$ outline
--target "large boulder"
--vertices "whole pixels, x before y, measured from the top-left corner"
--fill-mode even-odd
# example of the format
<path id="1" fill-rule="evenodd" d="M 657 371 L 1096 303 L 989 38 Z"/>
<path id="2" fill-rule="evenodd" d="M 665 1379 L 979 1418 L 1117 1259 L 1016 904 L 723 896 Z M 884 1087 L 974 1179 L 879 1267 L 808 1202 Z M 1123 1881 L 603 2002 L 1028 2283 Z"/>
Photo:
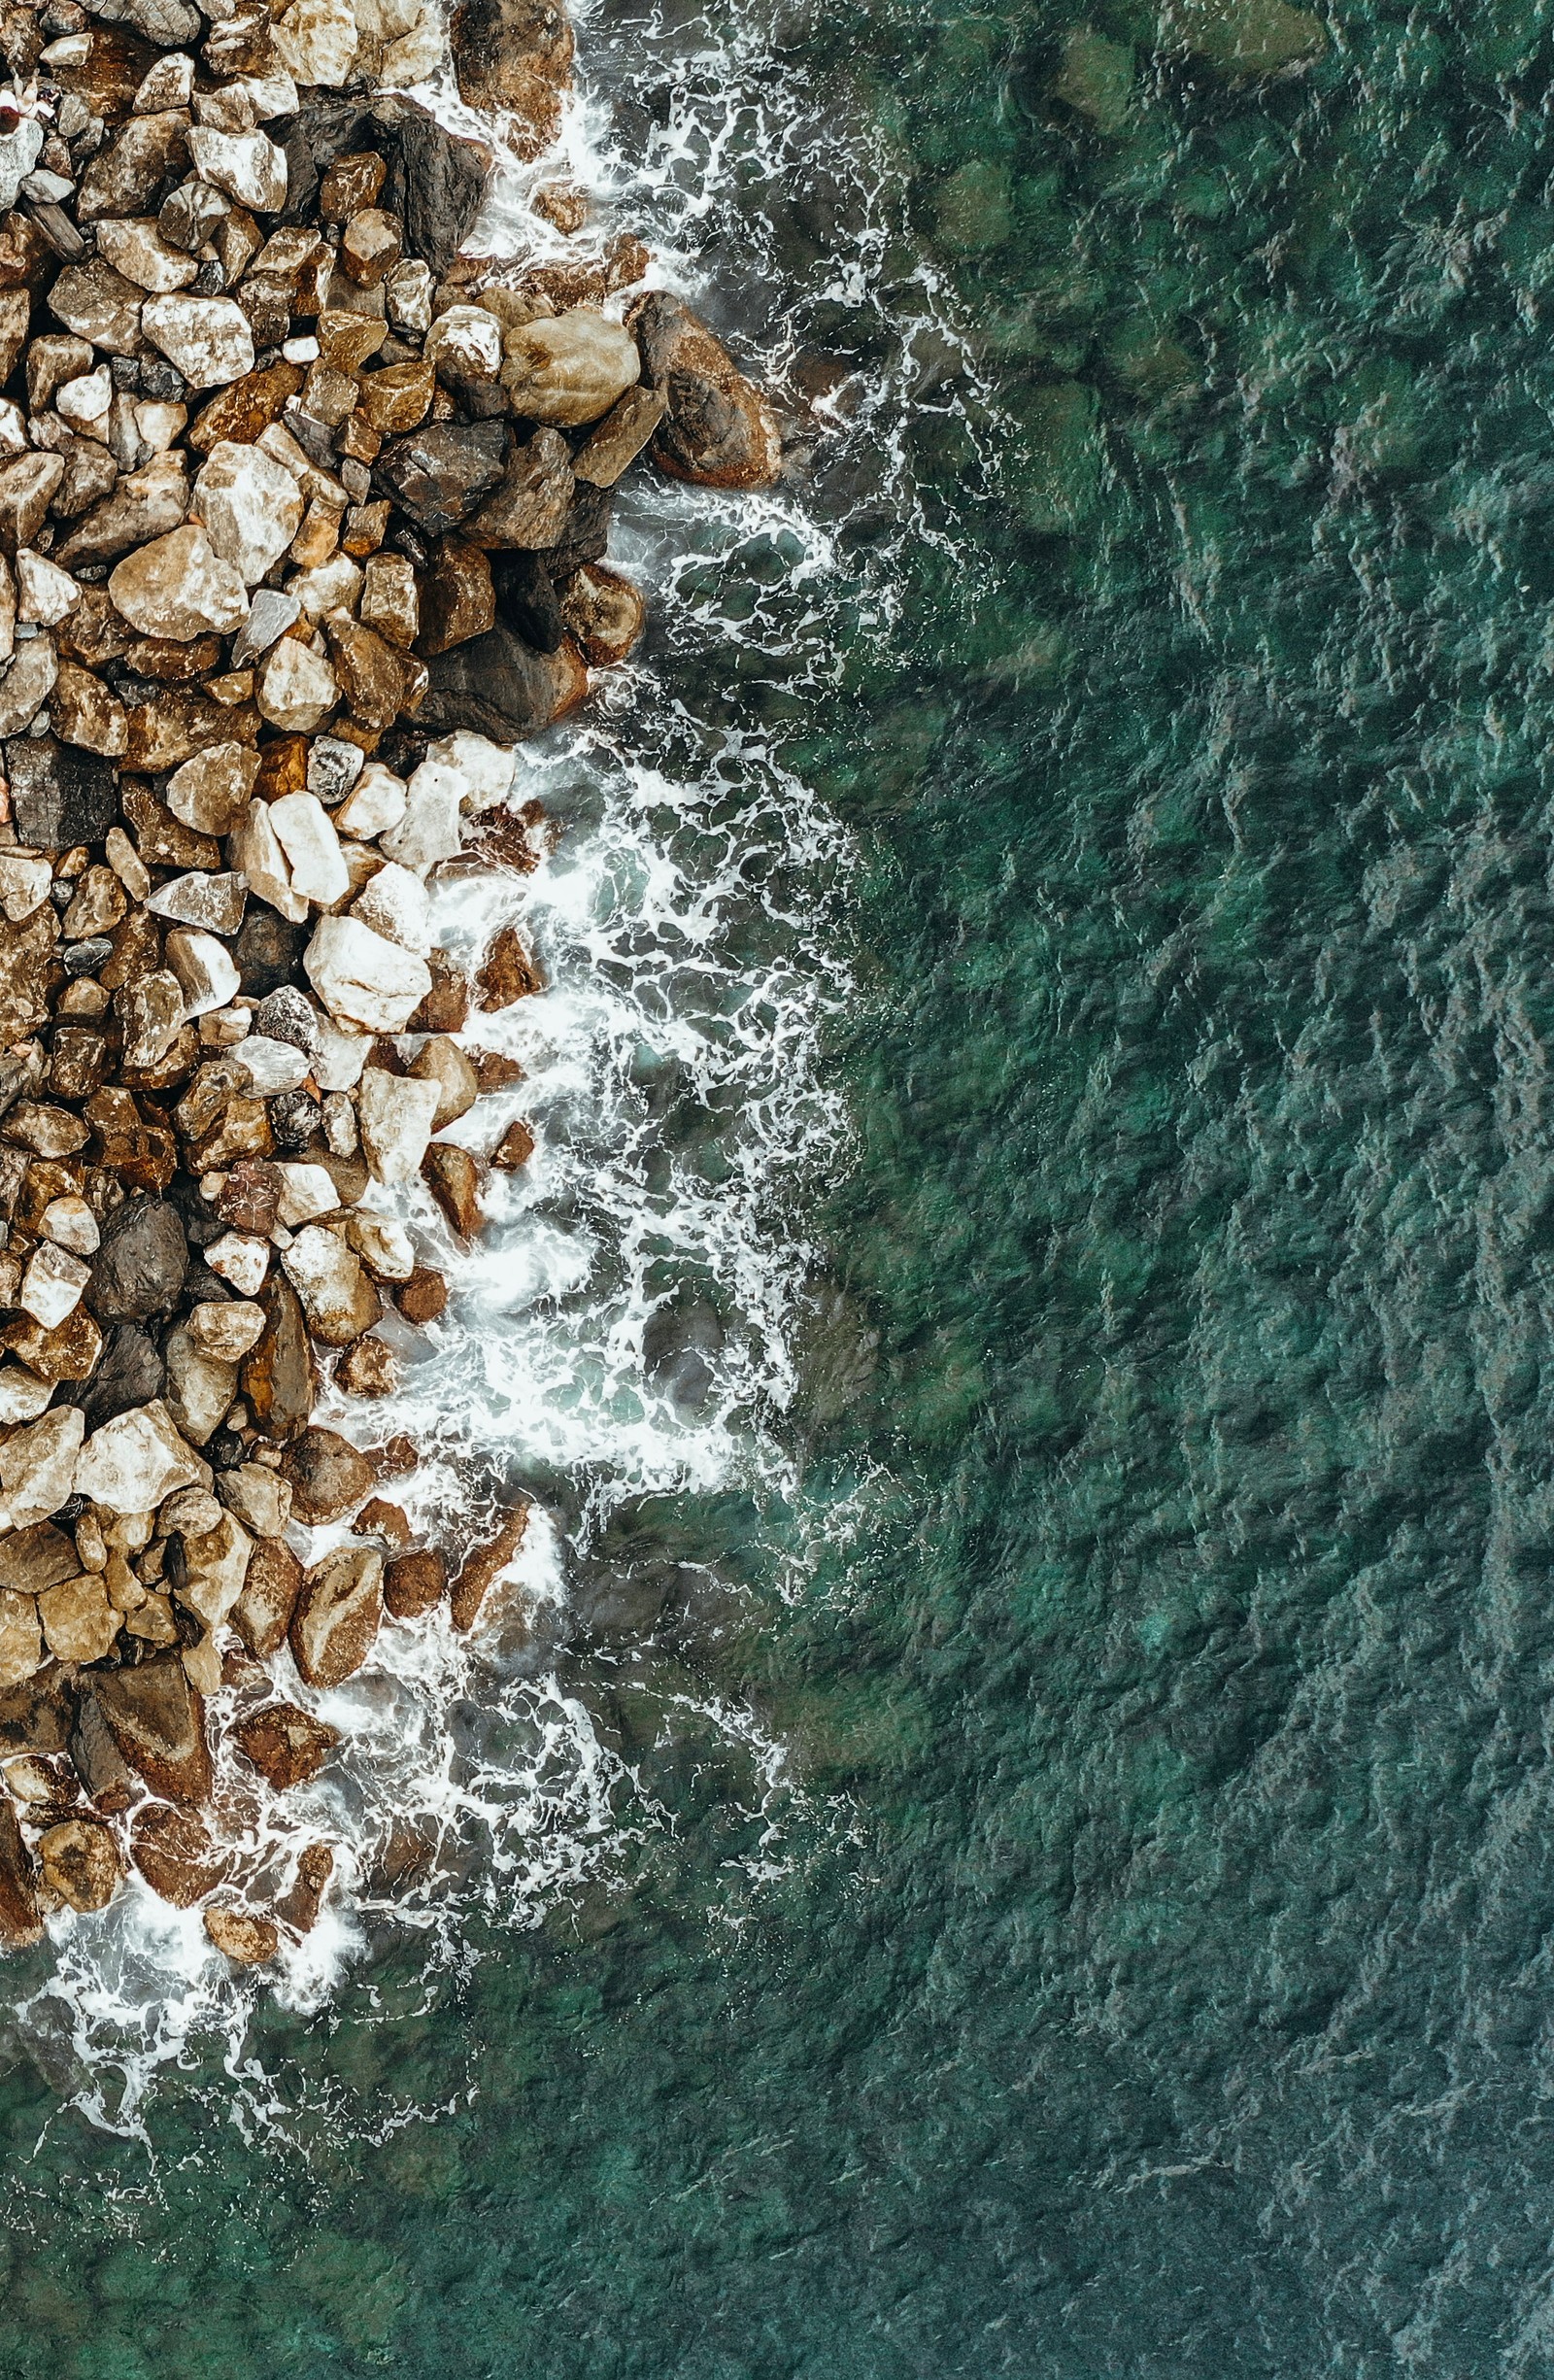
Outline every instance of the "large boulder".
<path id="1" fill-rule="evenodd" d="M 468 728 L 505 744 L 537 732 L 576 708 L 588 692 L 588 672 L 577 646 L 567 637 L 554 654 L 540 655 L 509 628 L 502 626 L 433 658 L 428 663 L 430 687 L 418 716 L 419 724 L 437 732 Z"/>
<path id="2" fill-rule="evenodd" d="M 309 1570 L 290 1626 L 289 1641 L 293 1658 L 305 1683 L 316 1687 L 336 1686 L 362 1667 L 375 1643 L 383 1613 L 384 1556 L 373 1548 L 342 1547 Z"/>
<path id="3" fill-rule="evenodd" d="M 635 310 L 630 321 L 642 355 L 643 378 L 665 395 L 667 409 L 653 443 L 652 456 L 669 475 L 706 487 L 743 491 L 764 488 L 776 482 L 782 458 L 776 422 L 760 393 L 739 371 L 722 344 L 682 300 L 666 291 L 654 291 Z"/>
<path id="4" fill-rule="evenodd" d="M 94 1697 L 121 1756 L 159 1797 L 176 1803 L 197 1803 L 209 1799 L 214 1776 L 205 1734 L 203 1706 L 176 1654 L 160 1657 L 137 1666 L 99 1674 L 93 1681 Z"/>

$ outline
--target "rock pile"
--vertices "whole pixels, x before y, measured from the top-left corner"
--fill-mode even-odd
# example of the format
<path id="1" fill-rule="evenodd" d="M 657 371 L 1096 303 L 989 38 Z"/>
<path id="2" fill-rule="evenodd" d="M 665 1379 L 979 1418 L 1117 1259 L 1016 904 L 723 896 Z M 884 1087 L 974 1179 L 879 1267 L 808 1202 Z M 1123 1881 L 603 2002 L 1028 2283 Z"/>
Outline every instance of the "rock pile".
<path id="1" fill-rule="evenodd" d="M 367 1452 L 311 1419 L 321 1377 L 366 1399 L 395 1384 L 384 1313 L 433 1324 L 447 1289 L 373 1192 L 421 1178 L 460 1239 L 480 1231 L 483 1161 L 445 1132 L 519 1071 L 479 1042 L 479 1017 L 535 990 L 533 963 L 509 928 L 469 982 L 432 942 L 427 879 L 448 863 L 532 866 L 534 817 L 511 804 L 515 741 L 562 716 L 642 630 L 637 592 L 604 565 L 614 488 L 645 451 L 668 473 L 725 489 L 766 485 L 779 459 L 771 413 L 709 332 L 670 294 L 639 291 L 646 253 L 628 239 L 577 265 L 502 266 L 463 255 L 491 156 L 369 76 L 419 71 L 432 11 L 388 17 L 378 0 L 11 0 L 0 32 L 15 86 L 0 96 L 0 1941 L 34 1941 L 50 1907 L 102 1908 L 130 1861 L 237 1962 L 262 1961 L 318 1915 L 331 1853 L 310 1845 L 284 1898 L 258 1909 L 205 1814 L 217 1777 L 207 1698 L 287 1657 L 305 1687 L 332 1687 L 369 1661 L 380 1631 L 445 1606 L 465 1630 L 522 1538 L 522 1512 L 450 1569 L 379 1489 L 416 1460 L 402 1441 Z M 460 79 L 531 154 L 553 134 L 572 44 L 560 13 L 467 1 Z M 329 1760 L 337 1732 L 274 1690 L 227 1730 L 256 1787 L 284 1794 Z M 534 1140 L 515 1123 L 487 1162 L 522 1167 Z M 351 1541 L 311 1560 L 309 1530 L 345 1520 Z M 556 190 L 552 220 L 572 228 L 579 201 Z"/>

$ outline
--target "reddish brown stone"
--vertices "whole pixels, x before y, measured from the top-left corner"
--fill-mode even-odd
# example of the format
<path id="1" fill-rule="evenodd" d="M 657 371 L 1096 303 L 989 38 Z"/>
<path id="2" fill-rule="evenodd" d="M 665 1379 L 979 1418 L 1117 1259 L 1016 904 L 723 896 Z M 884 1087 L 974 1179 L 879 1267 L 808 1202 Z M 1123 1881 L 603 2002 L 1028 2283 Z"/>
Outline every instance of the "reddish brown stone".
<path id="1" fill-rule="evenodd" d="M 310 1844 L 300 1853 L 295 1880 L 276 1905 L 277 1917 L 299 1936 L 309 1932 L 317 1921 L 334 1867 L 334 1853 L 326 1844 Z"/>
<path id="2" fill-rule="evenodd" d="M 268 425 L 279 419 L 287 399 L 301 391 L 305 375 L 302 367 L 283 360 L 254 372 L 226 387 L 202 409 L 186 432 L 186 443 L 200 454 L 207 454 L 222 440 L 252 445 Z"/>
<path id="3" fill-rule="evenodd" d="M 124 1669 L 95 1675 L 94 1697 L 122 1758 L 164 1799 L 182 1803 L 207 1801 L 213 1781 L 201 1698 L 189 1685 L 180 1659 L 174 1654 Z"/>
<path id="4" fill-rule="evenodd" d="M 535 994 L 543 988 L 544 978 L 526 950 L 516 928 L 508 924 L 494 935 L 476 977 L 481 1008 L 493 1011 L 513 1004 L 518 999 Z"/>
<path id="5" fill-rule="evenodd" d="M 288 1634 L 291 1651 L 302 1679 L 310 1685 L 327 1687 L 341 1683 L 362 1667 L 375 1642 L 383 1614 L 383 1555 L 372 1548 L 344 1547 L 335 1550 L 308 1572 Z"/>
<path id="6" fill-rule="evenodd" d="M 237 1231 L 267 1237 L 274 1228 L 285 1180 L 276 1166 L 262 1159 L 244 1159 L 232 1168 L 217 1196 L 216 1210 L 221 1221 Z"/>
<path id="7" fill-rule="evenodd" d="M 519 1549 L 526 1529 L 529 1508 L 525 1502 L 505 1513 L 497 1530 L 466 1556 L 454 1580 L 451 1596 L 451 1614 L 455 1627 L 464 1633 L 474 1628 L 489 1589 Z"/>
<path id="8" fill-rule="evenodd" d="M 280 1945 L 278 1929 L 271 1921 L 244 1910 L 212 1906 L 204 1912 L 205 1929 L 214 1946 L 237 1965 L 248 1966 L 267 1963 L 277 1955 Z"/>
<path id="9" fill-rule="evenodd" d="M 390 1545 L 401 1548 L 409 1545 L 413 1533 L 408 1518 L 401 1508 L 380 1497 L 374 1497 L 368 1501 L 352 1524 L 352 1534 L 367 1537 L 378 1537 Z"/>
<path id="10" fill-rule="evenodd" d="M 484 1096 L 509 1087 L 526 1078 L 524 1071 L 519 1062 L 504 1054 L 483 1049 L 475 1049 L 467 1052 L 475 1068 L 479 1094 Z"/>
<path id="11" fill-rule="evenodd" d="M 267 1660 L 285 1640 L 303 1581 L 303 1566 L 284 1539 L 257 1539 L 254 1543 L 241 1594 L 231 1614 L 231 1621 L 247 1650 L 256 1659 Z"/>
<path id="12" fill-rule="evenodd" d="M 369 1335 L 359 1338 L 347 1351 L 336 1368 L 335 1378 L 338 1385 L 351 1396 L 383 1397 L 392 1393 L 399 1380 L 399 1364 L 392 1348 L 381 1339 Z"/>
<path id="13" fill-rule="evenodd" d="M 260 766 L 253 790 L 255 798 L 269 801 L 305 789 L 311 738 L 298 734 L 281 734 L 260 747 Z"/>
<path id="14" fill-rule="evenodd" d="M 407 1280 L 395 1287 L 393 1293 L 398 1309 L 409 1322 L 421 1327 L 436 1319 L 445 1309 L 448 1300 L 446 1277 L 434 1268 L 418 1267 Z"/>
<path id="15" fill-rule="evenodd" d="M 508 1126 L 492 1153 L 490 1161 L 493 1167 L 507 1171 L 517 1171 L 526 1165 L 533 1153 L 536 1144 L 532 1129 L 521 1119 L 514 1119 Z"/>
<path id="16" fill-rule="evenodd" d="M 216 1846 L 199 1818 L 189 1809 L 152 1802 L 138 1813 L 131 1830 L 130 1856 L 135 1866 L 156 1894 L 179 1908 L 188 1908 L 231 1878 L 232 1856 Z"/>
<path id="17" fill-rule="evenodd" d="M 164 1114 L 150 1101 L 139 1102 L 127 1091 L 105 1087 L 86 1105 L 85 1115 L 93 1130 L 93 1156 L 96 1163 L 116 1174 L 125 1188 L 158 1193 L 170 1183 L 177 1166 L 177 1141 Z"/>
<path id="18" fill-rule="evenodd" d="M 316 1398 L 317 1378 L 305 1318 L 293 1288 L 274 1267 L 259 1296 L 266 1311 L 266 1328 L 252 1353 L 243 1361 L 239 1382 L 260 1436 L 283 1445 L 296 1438 L 305 1427 Z"/>
<path id="19" fill-rule="evenodd" d="M 469 1150 L 455 1143 L 434 1141 L 428 1146 L 422 1168 L 422 1176 L 454 1231 L 466 1241 L 478 1237 L 483 1221 L 479 1199 L 481 1166 Z"/>
<path id="20" fill-rule="evenodd" d="M 388 1563 L 385 1575 L 384 1593 L 386 1608 L 393 1618 L 401 1620 L 419 1617 L 436 1607 L 447 1593 L 447 1569 L 443 1556 L 433 1548 L 400 1553 Z"/>
<path id="21" fill-rule="evenodd" d="M 240 1751 L 277 1792 L 309 1781 L 322 1769 L 330 1753 L 344 1739 L 340 1731 L 289 1703 L 279 1701 L 235 1722 L 230 1735 Z"/>
<path id="22" fill-rule="evenodd" d="M 293 1489 L 293 1516 L 314 1525 L 340 1519 L 365 1497 L 378 1476 L 374 1462 L 336 1431 L 321 1427 L 306 1428 L 287 1449 L 281 1471 Z"/>

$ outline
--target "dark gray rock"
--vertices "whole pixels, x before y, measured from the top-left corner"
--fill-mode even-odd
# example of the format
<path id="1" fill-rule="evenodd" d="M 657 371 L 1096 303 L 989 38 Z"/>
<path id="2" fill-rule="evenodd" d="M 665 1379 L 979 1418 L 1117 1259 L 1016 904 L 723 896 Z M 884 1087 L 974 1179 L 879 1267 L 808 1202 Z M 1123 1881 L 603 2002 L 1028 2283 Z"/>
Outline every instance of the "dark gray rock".
<path id="1" fill-rule="evenodd" d="M 85 1303 L 100 1322 L 143 1321 L 174 1310 L 187 1267 L 187 1248 L 183 1225 L 174 1207 L 165 1201 L 141 1199 L 128 1203 L 109 1216 L 84 1294 Z"/>
<path id="2" fill-rule="evenodd" d="M 386 444 L 374 469 L 383 491 L 423 530 L 436 537 L 466 518 L 502 479 L 509 441 L 506 424 L 495 420 L 469 424 L 434 424 Z"/>
<path id="3" fill-rule="evenodd" d="M 289 981 L 299 965 L 304 934 L 267 906 L 256 906 L 249 912 L 233 945 L 234 960 L 240 971 L 241 990 L 248 996 L 261 1001 Z"/>
<path id="4" fill-rule="evenodd" d="M 388 137 L 379 137 L 389 170 L 381 203 L 403 221 L 405 254 L 424 259 L 435 277 L 445 276 L 473 223 L 484 195 L 490 159 L 482 144 L 454 136 L 431 114 L 409 99 L 396 97 L 380 102 L 373 114 Z"/>
<path id="5" fill-rule="evenodd" d="M 63 850 L 102 840 L 117 818 L 116 772 L 111 762 L 75 745 L 62 745 L 51 736 L 12 738 L 5 747 L 15 819 L 19 840 L 41 850 Z"/>
<path id="6" fill-rule="evenodd" d="M 526 552 L 493 554 L 490 565 L 498 623 L 511 629 L 538 653 L 553 654 L 560 648 L 565 631 L 560 605 L 549 567 L 550 556 Z"/>
<path id="7" fill-rule="evenodd" d="M 9 1754 L 24 1752 L 56 1753 L 67 1750 L 74 1712 L 65 1672 L 51 1664 L 19 1684 L 0 1691 L 0 1753 Z"/>
<path id="8" fill-rule="evenodd" d="M 553 655 L 538 653 L 509 628 L 501 626 L 428 662 L 430 688 L 418 715 L 418 725 L 438 734 L 463 727 L 507 743 L 549 725 L 577 699 L 586 687 L 586 675 L 568 644 Z"/>
<path id="9" fill-rule="evenodd" d="M 280 986 L 261 1000 L 253 1014 L 252 1029 L 255 1034 L 286 1042 L 311 1057 L 317 1054 L 320 1037 L 320 1022 L 317 1010 L 303 993 L 290 983 Z"/>
<path id="10" fill-rule="evenodd" d="M 165 1367 L 155 1342 L 138 1324 L 126 1321 L 115 1325 L 106 1335 L 103 1354 L 93 1377 L 77 1398 L 89 1431 L 120 1413 L 159 1398 L 165 1384 Z"/>
<path id="11" fill-rule="evenodd" d="M 94 1681 L 84 1682 L 68 1744 L 69 1755 L 87 1796 L 100 1805 L 123 1807 L 130 1798 L 130 1774 L 97 1700 Z"/>

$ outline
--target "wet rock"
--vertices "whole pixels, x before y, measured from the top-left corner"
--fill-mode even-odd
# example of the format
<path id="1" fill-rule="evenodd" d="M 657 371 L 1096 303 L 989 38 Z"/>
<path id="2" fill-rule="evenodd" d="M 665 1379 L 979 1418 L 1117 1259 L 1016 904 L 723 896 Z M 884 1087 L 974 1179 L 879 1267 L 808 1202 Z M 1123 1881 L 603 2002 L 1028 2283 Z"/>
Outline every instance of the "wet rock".
<path id="1" fill-rule="evenodd" d="M 60 850 L 100 842 L 117 816 L 114 770 L 108 760 L 47 735 L 15 741 L 6 747 L 7 772 L 11 781 L 13 810 L 18 833 L 36 849 Z"/>
<path id="2" fill-rule="evenodd" d="M 594 427 L 572 462 L 575 479 L 601 489 L 613 489 L 625 470 L 652 439 L 668 405 L 664 390 L 639 385 L 629 388 Z"/>
<path id="3" fill-rule="evenodd" d="M 506 1128 L 491 1155 L 491 1165 L 501 1171 L 518 1171 L 527 1164 L 533 1154 L 536 1143 L 532 1128 L 521 1119 L 514 1119 Z"/>
<path id="4" fill-rule="evenodd" d="M 109 1827 L 93 1819 L 71 1819 L 47 1828 L 39 1838 L 38 1851 L 41 1881 L 46 1891 L 79 1912 L 92 1912 L 106 1907 L 121 1880 L 122 1869 L 115 1838 Z"/>
<path id="5" fill-rule="evenodd" d="M 290 1649 L 303 1682 L 321 1688 L 338 1684 L 362 1667 L 376 1640 L 383 1614 L 383 1555 L 372 1548 L 341 1547 L 308 1571 L 289 1632 Z"/>
<path id="6" fill-rule="evenodd" d="M 443 1555 L 433 1548 L 399 1553 L 388 1562 L 385 1573 L 384 1597 L 387 1610 L 394 1619 L 404 1620 L 422 1616 L 441 1603 L 447 1591 L 447 1568 Z"/>
<path id="7" fill-rule="evenodd" d="M 506 1512 L 497 1527 L 466 1555 L 453 1581 L 450 1602 L 453 1625 L 465 1634 L 475 1627 L 490 1589 L 520 1550 L 526 1531 L 529 1509 L 525 1503 Z"/>
<path id="8" fill-rule="evenodd" d="M 503 1009 L 520 999 L 531 996 L 544 989 L 544 979 L 516 927 L 504 926 L 493 936 L 475 977 L 480 1008 L 489 1011 Z"/>
<path id="9" fill-rule="evenodd" d="M 625 329 L 592 308 L 582 306 L 516 327 L 507 334 L 501 381 L 518 415 L 557 427 L 576 426 L 599 421 L 643 374 L 637 343 Z"/>
<path id="10" fill-rule="evenodd" d="M 447 1307 L 448 1290 L 445 1276 L 434 1268 L 419 1267 L 394 1291 L 395 1304 L 405 1319 L 418 1327 L 423 1327 L 440 1316 Z"/>
<path id="11" fill-rule="evenodd" d="M 502 479 L 509 438 L 505 425 L 497 420 L 469 423 L 432 424 L 385 445 L 375 466 L 385 491 L 419 527 L 434 537 L 446 533 L 470 514 Z"/>
<path id="12" fill-rule="evenodd" d="M 232 1855 L 216 1845 L 198 1817 L 189 1809 L 152 1803 L 137 1813 L 130 1837 L 130 1858 L 152 1890 L 176 1907 L 188 1909 L 231 1879 Z"/>
<path id="13" fill-rule="evenodd" d="M 478 1236 L 483 1221 L 479 1200 L 481 1168 L 471 1152 L 454 1143 L 436 1141 L 427 1148 L 422 1168 L 423 1179 L 456 1234 L 468 1241 Z"/>
<path id="14" fill-rule="evenodd" d="M 413 1179 L 425 1154 L 441 1094 L 437 1083 L 396 1076 L 371 1066 L 362 1072 L 357 1098 L 357 1111 L 362 1149 L 374 1178 L 386 1184 Z"/>
<path id="15" fill-rule="evenodd" d="M 439 546 L 420 588 L 418 651 L 428 660 L 488 632 L 495 626 L 495 600 L 490 561 L 482 549 L 458 538 L 446 538 Z"/>
<path id="16" fill-rule="evenodd" d="M 392 1394 L 400 1384 L 400 1366 L 392 1350 L 383 1340 L 365 1335 L 352 1345 L 342 1358 L 335 1374 L 336 1382 L 344 1393 L 355 1396 L 381 1397 Z"/>
<path id="17" fill-rule="evenodd" d="M 205 1930 L 214 1947 L 237 1966 L 257 1966 L 268 1962 L 278 1955 L 280 1940 L 277 1928 L 271 1921 L 244 1910 L 221 1906 L 208 1906 L 203 1913 Z"/>
<path id="18" fill-rule="evenodd" d="M 179 1433 L 166 1407 L 158 1400 L 118 1415 L 96 1428 L 81 1452 L 75 1475 L 79 1491 L 105 1511 L 123 1514 L 153 1510 L 170 1494 L 204 1481 L 205 1468 Z"/>
<path id="19" fill-rule="evenodd" d="M 591 666 L 614 666 L 626 660 L 641 637 L 646 624 L 646 606 L 640 591 L 624 577 L 596 566 L 581 569 L 573 579 L 560 605 L 560 617 Z"/>
<path id="20" fill-rule="evenodd" d="M 327 1845 L 312 1844 L 305 1847 L 299 1855 L 294 1882 L 276 1903 L 277 1914 L 281 1921 L 299 1934 L 307 1934 L 317 1921 L 334 1868 L 334 1855 Z"/>
<path id="21" fill-rule="evenodd" d="M 0 1800 L 0 1943 L 9 1948 L 28 1947 L 42 1940 L 43 1928 L 37 1901 L 34 1864 L 9 1801 Z"/>
<path id="22" fill-rule="evenodd" d="M 94 1680 L 94 1697 L 122 1758 L 163 1799 L 178 1803 L 199 1803 L 209 1799 L 214 1779 L 205 1734 L 203 1706 L 177 1657 L 163 1655 L 131 1668 L 102 1673 Z"/>
<path id="23" fill-rule="evenodd" d="M 473 225 L 484 196 L 491 153 L 482 143 L 451 134 L 430 112 L 407 98 L 380 101 L 373 114 L 386 132 L 390 171 L 382 201 L 403 223 L 406 254 L 423 261 L 435 278 L 445 276 Z"/>
<path id="24" fill-rule="evenodd" d="M 499 487 L 474 510 L 464 525 L 464 539 L 484 550 L 554 548 L 561 534 L 573 503 L 574 482 L 569 449 L 557 430 L 543 426 L 534 431 L 525 445 L 511 453 Z"/>
<path id="25" fill-rule="evenodd" d="M 134 1200 L 116 1209 L 103 1226 L 101 1243 L 93 1263 L 84 1301 L 100 1321 L 140 1323 L 173 1310 L 182 1292 L 188 1260 L 186 1238 L 176 1208 L 161 1200 Z"/>
<path id="26" fill-rule="evenodd" d="M 272 1704 L 237 1721 L 230 1732 L 239 1750 L 276 1790 L 286 1790 L 320 1774 L 331 1751 L 344 1740 L 340 1730 L 285 1701 Z"/>
<path id="27" fill-rule="evenodd" d="M 260 1538 L 253 1547 L 242 1591 L 229 1617 L 247 1650 L 257 1659 L 269 1659 L 285 1641 L 302 1584 L 303 1567 L 283 1538 Z"/>
<path id="28" fill-rule="evenodd" d="M 274 1443 L 286 1445 L 305 1429 L 316 1394 L 316 1378 L 304 1314 L 294 1290 L 284 1275 L 272 1271 L 260 1297 L 267 1316 L 264 1334 L 241 1369 L 240 1385 L 259 1435 Z"/>
<path id="29" fill-rule="evenodd" d="M 430 686 L 418 717 L 433 731 L 468 728 L 500 743 L 512 743 L 554 723 L 579 704 L 588 692 L 588 673 L 576 646 L 568 639 L 555 656 L 538 655 L 510 629 L 501 627 L 438 656 L 427 663 Z"/>
<path id="30" fill-rule="evenodd" d="M 668 474 L 704 486 L 733 490 L 754 490 L 774 484 L 782 456 L 776 424 L 764 399 L 734 364 L 724 347 L 680 299 L 663 290 L 652 293 L 633 314 L 632 324 L 642 355 L 644 379 L 666 394 L 667 410 L 652 447 L 655 459 Z"/>
<path id="31" fill-rule="evenodd" d="M 474 1065 L 456 1042 L 444 1036 L 433 1036 L 424 1044 L 410 1068 L 411 1077 L 436 1084 L 439 1100 L 432 1118 L 431 1131 L 441 1133 L 472 1108 L 480 1090 Z"/>
<path id="32" fill-rule="evenodd" d="M 293 1490 L 293 1516 L 314 1526 L 339 1519 L 361 1502 L 375 1483 L 376 1474 L 371 1460 L 336 1431 L 319 1427 L 306 1429 L 287 1450 L 282 1471 Z"/>
<path id="33" fill-rule="evenodd" d="M 299 1231 L 281 1260 L 298 1295 L 314 1337 L 328 1346 L 347 1347 L 379 1320 L 383 1305 L 355 1253 L 337 1234 L 318 1225 Z"/>
<path id="34" fill-rule="evenodd" d="M 431 987 L 431 975 L 423 960 L 349 917 L 325 916 L 321 920 L 304 956 L 303 967 L 317 994 L 338 1025 L 364 1033 L 394 1034 L 404 1031 L 411 1015 Z"/>

